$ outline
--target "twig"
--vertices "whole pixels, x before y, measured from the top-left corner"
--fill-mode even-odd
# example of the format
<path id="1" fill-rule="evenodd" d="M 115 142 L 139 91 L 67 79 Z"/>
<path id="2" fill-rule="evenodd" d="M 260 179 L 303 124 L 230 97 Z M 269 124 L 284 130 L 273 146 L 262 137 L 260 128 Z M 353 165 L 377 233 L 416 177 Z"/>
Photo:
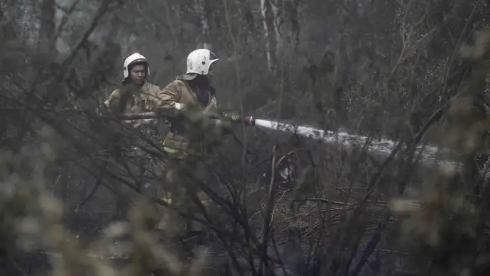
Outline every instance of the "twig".
<path id="1" fill-rule="evenodd" d="M 100 21 L 107 11 L 109 7 L 109 5 L 115 0 L 104 0 L 104 1 L 99 8 L 88 29 L 87 29 L 82 37 L 72 52 L 62 63 L 62 68 L 66 68 L 68 65 L 72 63 L 80 49 L 81 49 L 95 29 Z M 56 78 L 58 77 L 57 75 Z"/>
<path id="2" fill-rule="evenodd" d="M 276 153 L 276 147 L 278 146 L 274 145 L 272 151 L 271 177 L 270 181 L 266 205 L 266 212 L 264 218 L 264 224 L 262 244 L 261 246 L 267 256 L 267 247 L 270 230 L 270 225 L 272 214 L 273 203 L 274 189 L 275 185 L 274 184 L 275 169 Z M 264 264 L 268 271 L 269 265 L 265 260 L 261 259 L 261 271 Z"/>
<path id="3" fill-rule="evenodd" d="M 479 0 L 475 5 L 473 8 L 471 13 L 469 17 L 466 21 L 465 25 L 460 35 L 452 53 L 450 59 L 449 63 L 447 67 L 448 71 L 444 74 L 443 85 L 444 83 L 443 93 L 445 93 L 447 83 L 446 81 L 448 77 L 450 67 L 456 55 L 460 49 L 461 43 L 462 45 L 464 35 L 470 23 L 471 22 L 476 11 L 476 7 L 483 1 Z"/>
<path id="4" fill-rule="evenodd" d="M 239 67 L 238 52 L 238 46 L 233 33 L 232 28 L 228 7 L 228 1 L 224 0 L 225 13 L 226 23 L 227 21 L 228 30 L 233 47 L 233 51 L 236 77 L 237 77 L 236 90 L 238 94 L 240 109 L 240 115 L 244 118 L 244 111 L 242 95 L 241 86 L 241 80 Z M 245 131 L 245 124 L 246 123 L 242 122 L 242 142 L 245 146 L 247 144 L 246 140 Z M 246 165 L 246 147 L 243 147 L 242 152 L 242 165 Z"/>
<path id="5" fill-rule="evenodd" d="M 68 21 L 68 17 L 72 14 L 78 4 L 81 0 L 75 0 L 67 11 L 66 10 L 67 15 L 66 15 L 62 18 L 61 22 L 56 30 L 55 39 L 59 38 L 64 27 Z"/>
<path id="6" fill-rule="evenodd" d="M 168 1 L 166 0 L 163 1 L 165 7 L 166 17 L 168 26 L 172 36 L 174 44 L 173 46 L 176 47 L 178 42 L 177 37 L 175 34 L 174 28 L 170 17 L 170 11 L 168 3 Z M 181 51 L 181 47 L 177 47 L 178 50 Z"/>
<path id="7" fill-rule="evenodd" d="M 105 165 L 101 170 L 100 176 L 95 180 L 94 185 L 92 189 L 86 197 L 76 206 L 75 210 L 79 210 L 89 201 L 99 188 L 101 186 L 103 177 L 105 170 Z"/>
<path id="8" fill-rule="evenodd" d="M 13 258 L 9 257 L 8 259 L 13 265 L 22 276 L 29 276 L 17 263 Z"/>
<path id="9" fill-rule="evenodd" d="M 287 199 L 276 201 L 277 202 L 296 202 L 303 201 L 318 202 L 326 204 L 344 205 L 346 205 L 346 203 L 344 202 L 334 201 L 323 199 L 310 198 L 308 199 Z"/>

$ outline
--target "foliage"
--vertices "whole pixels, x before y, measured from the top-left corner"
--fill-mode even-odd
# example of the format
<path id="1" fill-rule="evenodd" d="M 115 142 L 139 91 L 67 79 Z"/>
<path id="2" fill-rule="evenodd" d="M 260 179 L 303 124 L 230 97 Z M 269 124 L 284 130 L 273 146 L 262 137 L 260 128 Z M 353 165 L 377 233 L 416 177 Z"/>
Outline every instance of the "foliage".
<path id="1" fill-rule="evenodd" d="M 340 1 L 259 0 L 219 1 L 187 0 L 0 1 L 0 150 L 0 236 L 2 240 L 0 267 L 7 275 L 213 275 L 273 275 L 488 275 L 488 268 L 488 125 L 488 57 L 490 36 L 487 24 L 488 4 L 482 0 Z M 122 123 L 96 115 L 96 108 L 120 82 L 122 59 L 136 50 L 150 59 L 151 82 L 162 87 L 184 71 L 186 55 L 197 47 L 209 46 L 220 58 L 214 77 L 220 106 L 241 115 L 251 114 L 258 118 L 318 126 L 322 129 L 367 135 L 367 145 L 385 136 L 399 143 L 388 157 L 372 155 L 366 146 L 347 149 L 336 143 L 325 144 L 292 133 L 234 126 L 233 134 L 214 144 L 214 150 L 189 162 L 169 165 L 187 173 L 187 179 L 174 187 L 200 191 L 180 206 L 163 200 L 161 166 L 164 157 L 160 145 L 167 129 L 162 123 L 138 133 Z M 439 166 L 423 167 L 415 147 L 428 143 L 451 149 L 451 158 L 462 165 L 455 170 Z M 193 219 L 206 235 L 182 236 L 182 217 Z M 211 200 L 209 206 L 203 206 L 201 195 Z M 195 133 L 201 133 L 200 124 L 194 124 Z"/>

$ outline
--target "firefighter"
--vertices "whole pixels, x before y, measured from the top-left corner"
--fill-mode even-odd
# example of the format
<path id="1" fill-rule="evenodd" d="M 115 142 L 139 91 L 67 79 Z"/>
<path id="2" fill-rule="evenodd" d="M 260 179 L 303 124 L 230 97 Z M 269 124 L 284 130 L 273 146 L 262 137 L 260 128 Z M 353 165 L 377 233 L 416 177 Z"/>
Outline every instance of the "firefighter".
<path id="1" fill-rule="evenodd" d="M 214 116 L 206 117 L 207 114 L 217 115 L 218 109 L 215 94 L 215 89 L 211 86 L 212 74 L 215 65 L 218 60 L 215 54 L 206 49 L 199 49 L 190 53 L 187 58 L 187 70 L 185 74 L 178 77 L 161 90 L 146 81 L 146 77 L 149 73 L 148 63 L 144 57 L 138 54 L 134 54 L 126 59 L 124 69 L 125 78 L 121 89 L 115 90 L 105 104 L 108 110 L 124 113 L 140 113 L 146 111 L 153 111 L 166 119 L 169 131 L 163 142 L 163 150 L 167 153 L 167 157 L 159 164 L 163 187 L 167 191 L 162 197 L 169 203 L 175 203 L 180 210 L 186 210 L 191 213 L 195 212 L 195 205 L 191 203 L 197 194 L 201 203 L 207 206 L 207 199 L 204 193 L 199 193 L 197 187 L 198 182 L 206 177 L 207 173 L 202 163 L 202 157 L 214 143 L 219 141 L 223 134 L 229 133 L 231 121 L 239 121 L 236 116 L 231 116 L 229 120 L 220 120 Z M 191 220 L 185 220 L 187 233 L 194 233 Z M 252 117 L 246 117 L 244 122 L 249 125 L 253 125 Z M 135 127 L 141 126 L 141 120 L 131 123 Z M 130 90 L 124 89 L 129 86 Z"/>
<path id="2" fill-rule="evenodd" d="M 139 53 L 134 53 L 125 59 L 123 69 L 123 78 L 122 85 L 111 93 L 100 110 L 103 112 L 110 112 L 118 114 L 130 114 L 146 112 L 154 110 L 155 104 L 155 100 L 160 92 L 160 87 L 148 82 L 147 78 L 150 74 L 149 62 L 144 56 Z M 157 119 L 141 119 L 124 122 L 148 136 L 157 136 L 156 131 Z M 116 141 L 113 146 L 119 145 L 120 137 L 116 137 Z M 121 155 L 116 150 L 116 156 Z"/>
<path id="3" fill-rule="evenodd" d="M 109 112 L 118 114 L 125 113 L 127 114 L 144 112 L 153 110 L 154 105 L 154 100 L 160 91 L 160 87 L 150 83 L 146 80 L 150 74 L 149 62 L 144 56 L 139 53 L 133 53 L 124 60 L 123 69 L 123 80 L 121 86 L 113 91 L 100 108 L 101 113 Z M 126 164 L 125 160 L 121 159 L 124 156 L 133 156 L 135 166 L 130 165 L 130 180 L 136 179 L 136 186 L 141 192 L 147 181 L 143 177 L 147 169 L 148 159 L 137 146 L 138 143 L 131 142 L 130 146 L 123 146 L 121 132 L 125 130 L 118 125 L 114 125 L 115 130 L 111 137 L 111 146 L 113 154 L 116 158 Z M 114 188 L 119 191 L 116 199 L 121 218 L 125 216 L 130 206 L 129 202 L 131 193 L 120 187 L 122 185 L 116 185 Z M 145 120 L 141 119 L 127 122 L 132 128 L 146 134 L 155 132 L 155 120 Z"/>
<path id="4" fill-rule="evenodd" d="M 209 137 L 219 137 L 227 132 L 230 126 L 223 121 L 216 119 L 206 119 L 205 114 L 216 114 L 218 110 L 217 102 L 215 97 L 216 91 L 211 85 L 214 66 L 219 59 L 214 53 L 207 49 L 198 49 L 191 52 L 187 58 L 187 69 L 185 74 L 177 77 L 160 92 L 158 99 L 158 106 L 160 111 L 165 110 L 167 115 L 169 110 L 178 110 L 182 112 L 167 118 L 169 131 L 163 143 L 163 149 L 169 154 L 169 158 L 162 163 L 162 171 L 167 192 L 164 199 L 175 204 L 177 208 L 195 214 L 197 206 L 191 201 L 197 197 L 205 207 L 207 203 L 207 199 L 203 192 L 199 192 L 197 182 L 205 178 L 207 169 L 203 168 L 201 156 L 209 150 Z M 191 235 L 201 231 L 193 226 L 192 220 L 186 218 L 185 225 L 187 234 Z M 191 118 L 202 118 L 197 120 Z"/>

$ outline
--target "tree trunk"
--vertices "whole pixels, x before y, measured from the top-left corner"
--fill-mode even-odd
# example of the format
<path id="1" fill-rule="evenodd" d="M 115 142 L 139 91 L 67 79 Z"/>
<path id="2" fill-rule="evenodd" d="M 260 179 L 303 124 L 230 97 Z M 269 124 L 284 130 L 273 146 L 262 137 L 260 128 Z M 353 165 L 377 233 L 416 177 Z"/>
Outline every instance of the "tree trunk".
<path id="1" fill-rule="evenodd" d="M 211 49 L 210 36 L 210 30 L 209 21 L 207 15 L 207 8 L 205 2 L 205 0 L 195 0 L 195 9 L 200 19 L 201 35 L 198 43 L 197 48 Z"/>
<path id="2" fill-rule="evenodd" d="M 276 66 L 276 52 L 272 50 L 276 48 L 276 42 L 277 34 L 275 37 L 274 35 L 277 28 L 275 28 L 275 11 L 271 2 L 271 0 L 261 0 L 261 12 L 263 17 L 263 21 L 264 29 L 266 40 L 266 54 L 268 66 L 268 71 L 274 70 Z"/>
<path id="3" fill-rule="evenodd" d="M 41 9 L 41 18 L 40 16 L 41 27 L 39 35 L 39 39 L 38 44 L 40 53 L 46 54 L 50 55 L 56 52 L 55 34 L 55 0 L 43 0 L 40 5 Z"/>

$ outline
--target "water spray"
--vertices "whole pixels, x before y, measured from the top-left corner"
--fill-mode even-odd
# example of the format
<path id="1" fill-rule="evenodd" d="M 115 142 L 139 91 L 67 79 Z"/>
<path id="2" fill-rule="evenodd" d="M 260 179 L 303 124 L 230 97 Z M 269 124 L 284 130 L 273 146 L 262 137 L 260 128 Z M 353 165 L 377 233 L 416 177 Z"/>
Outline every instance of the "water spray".
<path id="1" fill-rule="evenodd" d="M 286 132 L 292 132 L 302 136 L 317 140 L 321 140 L 327 144 L 338 144 L 350 149 L 367 146 L 368 150 L 373 153 L 385 157 L 389 156 L 395 148 L 396 144 L 394 141 L 382 138 L 380 139 L 370 139 L 366 136 L 350 134 L 344 131 L 335 132 L 333 131 L 326 131 L 309 126 L 295 126 L 291 124 L 261 119 L 255 119 L 255 126 L 268 129 Z M 461 165 L 454 161 L 437 158 L 438 155 L 447 156 L 451 151 L 432 145 L 427 145 L 425 146 L 418 146 L 416 149 L 415 155 L 421 154 L 420 162 L 426 167 L 433 167 L 434 165 L 438 165 L 445 171 L 450 172 L 458 169 Z"/>

